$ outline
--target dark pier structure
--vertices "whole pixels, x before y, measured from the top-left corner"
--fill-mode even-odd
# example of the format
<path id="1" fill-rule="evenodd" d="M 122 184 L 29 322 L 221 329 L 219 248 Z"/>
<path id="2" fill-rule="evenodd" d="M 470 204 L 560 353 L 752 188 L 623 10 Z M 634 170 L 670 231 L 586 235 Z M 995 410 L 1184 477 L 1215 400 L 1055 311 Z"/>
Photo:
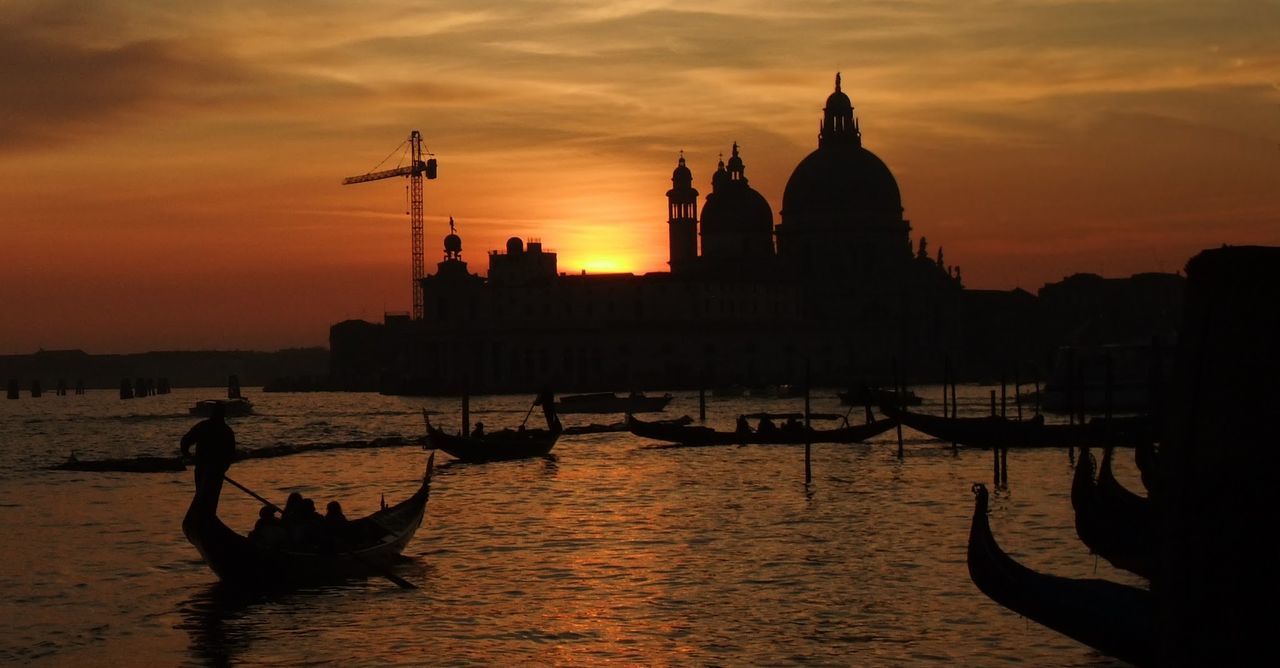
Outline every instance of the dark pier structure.
<path id="1" fill-rule="evenodd" d="M 1039 297 L 1024 291 L 965 290 L 959 267 L 946 264 L 943 247 L 913 236 L 896 179 L 886 164 L 864 146 L 861 125 L 838 77 L 823 109 L 817 148 L 792 170 L 779 211 L 748 183 L 746 156 L 736 142 L 716 166 L 700 212 L 694 174 L 681 154 L 666 195 L 670 271 L 643 275 L 559 273 L 556 255 L 537 240 L 509 239 L 504 250 L 488 253 L 488 277 L 472 273 L 463 257 L 462 239 L 452 225 L 435 272 L 421 279 L 422 318 L 388 314 L 382 323 L 351 320 L 330 327 L 330 382 L 334 388 L 408 394 L 535 391 L 549 383 L 563 391 L 799 384 L 809 363 L 813 385 L 855 385 L 870 381 L 888 382 L 892 358 L 901 359 L 902 373 L 913 382 L 942 379 L 945 360 L 951 360 L 953 379 L 991 379 L 1031 362 L 1026 378 L 1044 375 L 1056 347 L 1119 336 L 1142 342 L 1173 331 L 1180 315 L 1182 277 L 1168 274 L 1119 281 L 1081 275 L 1045 289 Z M 1101 323 L 1094 317 L 1100 304 L 1119 319 Z"/>

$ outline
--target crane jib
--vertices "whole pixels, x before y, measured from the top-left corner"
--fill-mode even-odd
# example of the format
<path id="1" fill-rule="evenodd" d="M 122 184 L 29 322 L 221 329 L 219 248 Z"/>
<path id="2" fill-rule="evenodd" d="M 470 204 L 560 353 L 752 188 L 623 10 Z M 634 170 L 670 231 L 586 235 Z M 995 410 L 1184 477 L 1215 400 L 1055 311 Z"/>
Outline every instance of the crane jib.
<path id="1" fill-rule="evenodd" d="M 384 179 L 399 176 L 424 175 L 429 179 L 435 179 L 437 175 L 436 159 L 432 158 L 426 161 L 419 161 L 413 166 L 406 166 L 394 169 L 368 173 L 363 175 L 348 177 L 343 180 L 343 184 L 352 184 Z"/>

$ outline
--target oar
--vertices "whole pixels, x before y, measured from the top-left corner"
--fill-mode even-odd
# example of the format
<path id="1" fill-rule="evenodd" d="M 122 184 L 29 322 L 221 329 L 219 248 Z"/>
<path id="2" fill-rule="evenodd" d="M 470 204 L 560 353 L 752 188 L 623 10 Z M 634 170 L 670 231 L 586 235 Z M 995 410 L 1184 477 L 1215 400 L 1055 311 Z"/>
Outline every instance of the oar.
<path id="1" fill-rule="evenodd" d="M 351 557 L 366 567 L 404 589 L 417 589 L 416 585 L 395 574 L 388 569 L 378 564 L 371 562 L 354 552 L 348 552 L 344 554 Z M 228 476 L 224 474 L 223 478 L 229 483 L 257 500 L 263 504 L 276 510 L 283 512 L 278 506 Z"/>
<path id="2" fill-rule="evenodd" d="M 538 400 L 535 398 L 534 402 L 533 402 L 528 410 L 524 419 L 521 424 L 522 428 L 526 424 L 533 410 L 538 404 Z"/>

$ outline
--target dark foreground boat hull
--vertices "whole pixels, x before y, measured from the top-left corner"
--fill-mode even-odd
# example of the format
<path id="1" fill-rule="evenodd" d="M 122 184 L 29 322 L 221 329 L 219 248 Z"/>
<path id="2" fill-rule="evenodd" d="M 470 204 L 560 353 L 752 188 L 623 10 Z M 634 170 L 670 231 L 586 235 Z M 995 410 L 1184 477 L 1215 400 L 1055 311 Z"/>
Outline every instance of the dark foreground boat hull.
<path id="1" fill-rule="evenodd" d="M 230 529 L 216 515 L 217 500 L 221 490 L 222 480 L 216 481 L 217 489 L 199 490 L 183 521 L 184 534 L 219 578 L 230 585 L 249 589 L 276 590 L 364 575 L 382 570 L 399 559 L 401 553 L 422 523 L 428 498 L 433 460 L 429 458 L 427 470 L 420 487 L 411 497 L 395 505 L 349 523 L 349 532 L 366 538 L 326 553 L 270 548 Z"/>
<path id="2" fill-rule="evenodd" d="M 1150 593 L 1145 590 L 1098 579 L 1073 579 L 1038 573 L 1018 563 L 1004 552 L 993 537 L 988 518 L 988 492 L 983 485 L 974 485 L 975 505 L 967 551 L 967 564 L 972 581 L 989 598 L 1006 608 L 1108 655 L 1139 665 L 1151 665 L 1154 661 L 1154 608 Z"/>
<path id="3" fill-rule="evenodd" d="M 631 417 L 628 422 L 629 430 L 633 435 L 675 444 L 682 447 L 694 447 L 754 444 L 761 445 L 792 445 L 808 443 L 830 443 L 845 444 L 862 442 L 885 432 L 894 427 L 895 423 L 891 420 L 879 420 L 866 424 L 827 430 L 792 431 L 780 429 L 774 432 L 761 434 L 757 432 L 745 433 L 718 431 L 707 427 L 670 425 L 647 422 Z"/>

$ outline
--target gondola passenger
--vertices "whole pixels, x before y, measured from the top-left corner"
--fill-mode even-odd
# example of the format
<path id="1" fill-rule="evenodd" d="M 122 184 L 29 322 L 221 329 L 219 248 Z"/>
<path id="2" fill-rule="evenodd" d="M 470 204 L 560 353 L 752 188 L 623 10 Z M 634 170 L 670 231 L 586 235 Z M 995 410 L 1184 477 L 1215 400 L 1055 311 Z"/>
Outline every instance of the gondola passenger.
<path id="1" fill-rule="evenodd" d="M 474 438 L 483 438 L 485 435 L 485 430 L 484 426 L 482 422 L 477 421 L 472 432 L 471 436 Z"/>
<path id="2" fill-rule="evenodd" d="M 288 532 L 282 525 L 281 520 L 275 516 L 276 510 L 275 506 L 264 505 L 260 510 L 258 519 L 253 530 L 249 533 L 249 538 L 254 541 L 267 546 L 282 546 L 288 542 Z"/>
<path id="3" fill-rule="evenodd" d="M 324 517 L 326 523 L 332 526 L 338 526 L 345 525 L 348 521 L 339 502 L 335 500 L 328 502 L 326 509 L 326 513 Z"/>
<path id="4" fill-rule="evenodd" d="M 796 417 L 792 416 L 787 418 L 786 422 L 784 423 L 783 430 L 789 432 L 797 432 L 802 430 L 802 425 Z"/>
<path id="5" fill-rule="evenodd" d="M 764 434 L 777 432 L 776 426 L 769 417 L 765 416 L 760 419 L 757 429 L 758 433 Z"/>
<path id="6" fill-rule="evenodd" d="M 314 500 L 305 497 L 302 502 L 302 511 L 299 518 L 298 531 L 294 534 L 302 545 L 324 549 L 330 548 L 333 543 L 333 538 L 323 516 L 317 512 Z"/>
<path id="7" fill-rule="evenodd" d="M 334 540 L 341 544 L 348 540 L 350 532 L 350 527 L 348 518 L 345 515 L 339 502 L 334 500 L 327 504 L 324 519 L 326 527 Z"/>
<path id="8" fill-rule="evenodd" d="M 736 421 L 735 432 L 739 434 L 747 434 L 751 433 L 751 429 L 745 415 L 739 415 Z"/>

